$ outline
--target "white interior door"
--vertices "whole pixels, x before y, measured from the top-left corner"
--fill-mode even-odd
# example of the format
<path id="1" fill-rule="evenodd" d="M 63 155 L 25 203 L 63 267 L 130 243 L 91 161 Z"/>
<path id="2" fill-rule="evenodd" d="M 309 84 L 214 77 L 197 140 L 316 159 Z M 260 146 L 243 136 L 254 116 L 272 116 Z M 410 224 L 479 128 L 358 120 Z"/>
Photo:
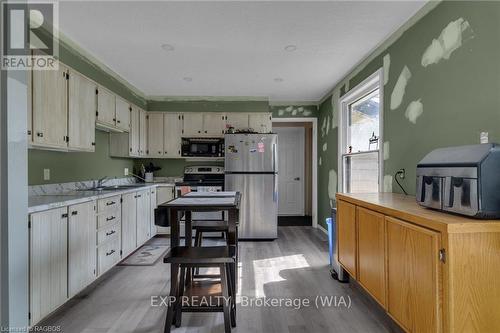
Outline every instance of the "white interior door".
<path id="1" fill-rule="evenodd" d="M 278 215 L 294 215 L 303 216 L 305 203 L 304 169 L 305 163 L 305 129 L 302 127 L 276 127 L 272 130 L 278 134 L 278 166 L 279 170 L 278 183 L 279 192 L 278 209 Z"/>

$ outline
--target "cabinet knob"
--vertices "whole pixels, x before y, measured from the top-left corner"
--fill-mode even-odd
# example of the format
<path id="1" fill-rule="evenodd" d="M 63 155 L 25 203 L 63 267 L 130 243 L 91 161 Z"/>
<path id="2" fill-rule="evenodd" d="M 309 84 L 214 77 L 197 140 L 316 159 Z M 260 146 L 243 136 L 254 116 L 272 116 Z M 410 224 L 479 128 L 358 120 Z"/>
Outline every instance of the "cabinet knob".
<path id="1" fill-rule="evenodd" d="M 43 132 L 37 132 L 37 136 L 39 137 L 43 137 Z"/>
<path id="2" fill-rule="evenodd" d="M 73 215 L 73 216 L 78 214 L 78 211 L 72 211 L 71 215 Z"/>

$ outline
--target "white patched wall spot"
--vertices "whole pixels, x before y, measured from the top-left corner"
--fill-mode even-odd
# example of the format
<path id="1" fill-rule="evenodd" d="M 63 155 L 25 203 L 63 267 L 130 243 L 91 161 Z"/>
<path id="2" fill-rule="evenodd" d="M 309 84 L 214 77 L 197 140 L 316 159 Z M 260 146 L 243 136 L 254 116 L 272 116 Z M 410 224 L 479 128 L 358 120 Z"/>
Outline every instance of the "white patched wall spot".
<path id="1" fill-rule="evenodd" d="M 432 40 L 431 44 L 430 44 L 422 55 L 421 64 L 424 68 L 430 65 L 439 63 L 443 59 L 448 60 L 452 53 L 463 45 L 464 42 L 474 37 L 474 33 L 468 21 L 463 18 L 460 18 L 451 22 L 443 29 L 438 38 Z"/>
<path id="2" fill-rule="evenodd" d="M 422 104 L 420 99 L 411 102 L 408 106 L 405 112 L 405 116 L 411 123 L 416 124 L 417 119 L 423 114 L 423 104 Z"/>
<path id="3" fill-rule="evenodd" d="M 406 87 L 412 75 L 408 67 L 404 65 L 404 67 L 400 74 L 392 92 L 391 97 L 390 106 L 391 110 L 395 110 L 396 109 L 401 105 L 406 89 Z"/>
<path id="4" fill-rule="evenodd" d="M 324 152 L 327 151 L 327 147 L 328 147 L 326 142 L 325 142 L 322 147 L 322 149 Z"/>
<path id="5" fill-rule="evenodd" d="M 392 187 L 393 177 L 390 175 L 384 175 L 383 184 L 383 191 L 386 192 L 392 192 Z"/>
<path id="6" fill-rule="evenodd" d="M 390 143 L 389 141 L 385 141 L 383 145 L 383 157 L 384 161 L 389 159 L 390 155 Z"/>
<path id="7" fill-rule="evenodd" d="M 335 201 L 335 197 L 337 190 L 337 174 L 335 170 L 330 168 L 329 172 L 328 183 L 328 195 L 330 200 L 330 204 L 332 208 Z"/>
<path id="8" fill-rule="evenodd" d="M 322 158 L 320 155 L 319 160 L 319 162 L 318 163 L 320 167 L 322 164 Z"/>
<path id="9" fill-rule="evenodd" d="M 386 54 L 383 58 L 383 81 L 384 86 L 388 83 L 389 77 L 390 64 L 391 62 L 390 54 Z"/>

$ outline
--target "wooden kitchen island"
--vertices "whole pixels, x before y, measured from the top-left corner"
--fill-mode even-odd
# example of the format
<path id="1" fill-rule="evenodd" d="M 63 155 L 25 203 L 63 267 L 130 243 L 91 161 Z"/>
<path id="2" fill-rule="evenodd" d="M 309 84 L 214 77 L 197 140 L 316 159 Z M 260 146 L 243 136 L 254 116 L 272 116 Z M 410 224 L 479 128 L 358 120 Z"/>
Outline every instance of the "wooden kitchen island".
<path id="1" fill-rule="evenodd" d="M 391 193 L 353 194 L 343 194 L 337 193 L 337 259 L 348 272 L 387 312 L 406 332 L 500 332 L 500 220 L 478 220 L 431 210 L 418 206 L 414 197 Z"/>

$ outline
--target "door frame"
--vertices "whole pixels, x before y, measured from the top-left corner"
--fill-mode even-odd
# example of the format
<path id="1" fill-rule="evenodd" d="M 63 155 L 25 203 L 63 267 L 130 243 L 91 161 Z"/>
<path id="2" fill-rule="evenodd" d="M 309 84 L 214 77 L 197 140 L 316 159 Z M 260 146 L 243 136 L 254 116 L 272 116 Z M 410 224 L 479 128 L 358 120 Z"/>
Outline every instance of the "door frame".
<path id="1" fill-rule="evenodd" d="M 272 123 L 291 122 L 304 122 L 312 124 L 312 225 L 314 228 L 318 228 L 317 201 L 317 130 L 317 118 L 311 117 L 296 117 L 294 118 L 272 118 Z"/>

